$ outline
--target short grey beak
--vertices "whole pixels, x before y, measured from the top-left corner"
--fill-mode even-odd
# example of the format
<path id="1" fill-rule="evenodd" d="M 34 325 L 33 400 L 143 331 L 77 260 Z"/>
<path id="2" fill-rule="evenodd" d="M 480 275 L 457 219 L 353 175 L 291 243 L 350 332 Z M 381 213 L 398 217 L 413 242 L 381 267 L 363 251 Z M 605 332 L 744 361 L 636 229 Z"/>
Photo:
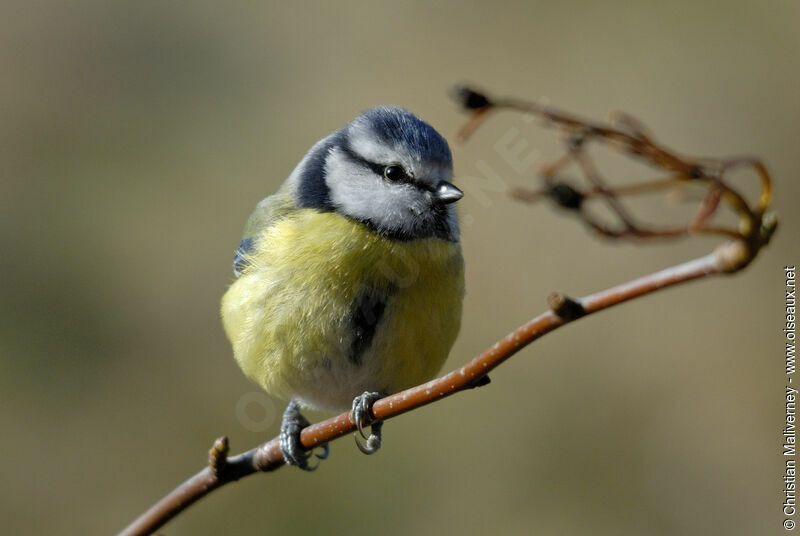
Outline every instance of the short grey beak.
<path id="1" fill-rule="evenodd" d="M 434 193 L 436 200 L 444 204 L 449 204 L 457 201 L 463 197 L 464 193 L 458 188 L 452 184 L 447 182 L 442 182 L 437 188 Z"/>

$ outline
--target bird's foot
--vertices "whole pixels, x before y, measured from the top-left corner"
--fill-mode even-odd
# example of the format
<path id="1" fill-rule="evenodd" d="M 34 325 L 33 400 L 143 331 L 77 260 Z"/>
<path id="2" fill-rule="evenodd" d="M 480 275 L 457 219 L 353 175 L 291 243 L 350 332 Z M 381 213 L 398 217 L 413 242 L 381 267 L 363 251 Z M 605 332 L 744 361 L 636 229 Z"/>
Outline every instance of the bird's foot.
<path id="1" fill-rule="evenodd" d="M 384 393 L 376 392 L 365 392 L 354 399 L 350 416 L 350 420 L 355 424 L 364 442 L 359 441 L 357 434 L 355 437 L 355 441 L 358 448 L 365 454 L 372 454 L 379 450 L 381 445 L 382 429 L 383 421 L 373 417 L 372 412 L 372 406 L 378 400 L 386 396 Z M 365 433 L 364 428 L 370 425 L 370 433 L 368 437 Z"/>
<path id="2" fill-rule="evenodd" d="M 313 465 L 308 464 L 312 453 L 303 446 L 300 437 L 303 429 L 311 424 L 300 412 L 299 403 L 293 397 L 290 401 L 283 415 L 279 439 L 279 443 L 280 449 L 287 464 L 295 466 L 306 471 L 313 471 L 318 467 L 319 462 Z M 327 458 L 329 454 L 329 447 L 327 443 L 323 447 L 323 452 L 314 456 L 320 460 Z"/>

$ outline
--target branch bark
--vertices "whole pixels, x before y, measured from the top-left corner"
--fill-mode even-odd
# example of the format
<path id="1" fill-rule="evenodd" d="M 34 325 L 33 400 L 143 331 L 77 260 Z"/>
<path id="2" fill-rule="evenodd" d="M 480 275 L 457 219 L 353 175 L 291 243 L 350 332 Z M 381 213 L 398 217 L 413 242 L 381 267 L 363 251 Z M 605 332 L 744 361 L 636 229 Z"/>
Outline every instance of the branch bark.
<path id="1" fill-rule="evenodd" d="M 387 420 L 462 391 L 485 384 L 488 373 L 538 338 L 572 321 L 639 297 L 689 281 L 735 271 L 741 266 L 740 256 L 748 251 L 740 241 L 733 241 L 722 245 L 710 254 L 578 299 L 572 299 L 560 293 L 553 294 L 547 299 L 551 308 L 519 327 L 481 354 L 463 366 L 434 380 L 379 400 L 373 405 L 373 416 L 377 419 Z M 122 536 L 146 535 L 151 534 L 189 506 L 217 488 L 254 473 L 272 471 L 284 466 L 277 437 L 253 449 L 232 457 L 228 457 L 228 440 L 223 437 L 216 441 L 209 454 L 209 465 L 173 490 L 140 516 L 121 532 Z M 347 412 L 305 428 L 301 435 L 302 444 L 309 450 L 356 431 Z"/>

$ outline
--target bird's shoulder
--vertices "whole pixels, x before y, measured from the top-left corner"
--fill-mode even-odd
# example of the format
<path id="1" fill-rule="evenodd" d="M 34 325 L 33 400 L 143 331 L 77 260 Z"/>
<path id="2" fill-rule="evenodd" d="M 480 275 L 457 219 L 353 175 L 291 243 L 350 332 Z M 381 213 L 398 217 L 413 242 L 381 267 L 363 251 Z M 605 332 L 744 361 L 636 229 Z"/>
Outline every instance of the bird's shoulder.
<path id="1" fill-rule="evenodd" d="M 234 275 L 238 278 L 249 265 L 249 257 L 254 251 L 256 238 L 273 225 L 295 211 L 297 207 L 293 197 L 285 185 L 280 191 L 260 201 L 247 220 L 242 237 L 234 255 L 233 266 Z"/>

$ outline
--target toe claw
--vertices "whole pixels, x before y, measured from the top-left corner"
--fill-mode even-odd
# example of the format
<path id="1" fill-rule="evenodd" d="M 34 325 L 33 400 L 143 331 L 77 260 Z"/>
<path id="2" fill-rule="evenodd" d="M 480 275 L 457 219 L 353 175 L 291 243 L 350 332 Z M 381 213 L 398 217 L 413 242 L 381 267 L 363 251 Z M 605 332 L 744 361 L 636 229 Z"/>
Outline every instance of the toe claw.
<path id="1" fill-rule="evenodd" d="M 383 421 L 374 419 L 372 412 L 372 407 L 375 402 L 386 395 L 382 393 L 376 392 L 365 392 L 354 399 L 352 406 L 350 418 L 357 428 L 359 434 L 363 438 L 364 442 L 359 441 L 358 436 L 355 436 L 355 442 L 360 451 L 365 454 L 372 454 L 379 450 L 381 443 L 381 432 Z M 371 432 L 368 437 L 363 428 L 369 424 Z"/>
<path id="2" fill-rule="evenodd" d="M 330 453 L 330 448 L 328 443 L 325 443 L 322 447 L 323 452 L 319 453 L 315 453 L 315 455 L 318 459 L 322 460 L 327 459 Z"/>
<path id="3" fill-rule="evenodd" d="M 305 449 L 300 439 L 300 435 L 303 429 L 311 423 L 300 413 L 299 403 L 295 399 L 291 399 L 283 415 L 281 429 L 279 439 L 279 445 L 286 464 L 296 466 L 305 471 L 313 471 L 318 467 L 319 462 L 313 465 L 309 465 L 309 460 L 311 453 Z M 322 454 L 316 454 L 316 457 L 320 460 L 327 458 L 329 451 L 329 447 L 325 443 Z"/>
<path id="4" fill-rule="evenodd" d="M 365 440 L 369 439 L 368 438 L 368 437 L 365 433 L 362 425 L 363 419 L 359 418 L 357 419 L 356 420 L 356 424 L 359 435 Z"/>
<path id="5" fill-rule="evenodd" d="M 373 454 L 379 450 L 381 445 L 382 433 L 381 428 L 382 430 L 383 421 L 376 421 L 372 423 L 371 428 L 372 433 L 368 437 L 364 437 L 365 441 L 363 444 L 356 435 L 354 437 L 357 448 L 363 453 L 369 455 Z"/>

